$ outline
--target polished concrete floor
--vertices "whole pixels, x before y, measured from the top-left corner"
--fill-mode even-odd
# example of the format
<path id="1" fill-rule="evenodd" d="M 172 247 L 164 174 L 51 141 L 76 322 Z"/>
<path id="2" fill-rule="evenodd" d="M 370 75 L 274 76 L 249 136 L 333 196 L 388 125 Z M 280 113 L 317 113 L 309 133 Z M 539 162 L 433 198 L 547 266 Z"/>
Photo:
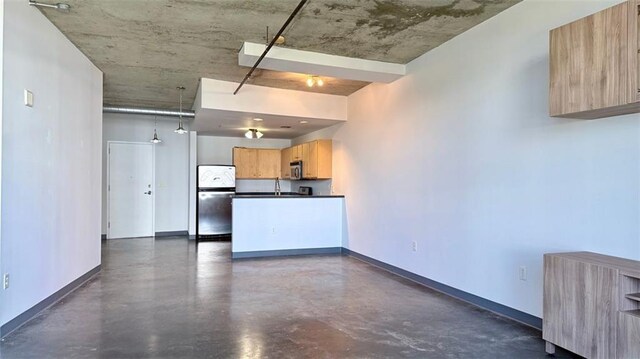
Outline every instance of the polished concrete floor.
<path id="1" fill-rule="evenodd" d="M 18 358 L 541 358 L 546 357 L 540 332 L 420 286 L 350 257 L 326 256 L 230 261 L 230 243 L 210 242 L 200 243 L 198 247 L 183 238 L 167 239 L 126 239 L 103 242 L 103 271 L 73 293 L 6 337 L 0 346 L 0 356 L 5 359 Z M 569 357 L 565 351 L 556 357 Z"/>

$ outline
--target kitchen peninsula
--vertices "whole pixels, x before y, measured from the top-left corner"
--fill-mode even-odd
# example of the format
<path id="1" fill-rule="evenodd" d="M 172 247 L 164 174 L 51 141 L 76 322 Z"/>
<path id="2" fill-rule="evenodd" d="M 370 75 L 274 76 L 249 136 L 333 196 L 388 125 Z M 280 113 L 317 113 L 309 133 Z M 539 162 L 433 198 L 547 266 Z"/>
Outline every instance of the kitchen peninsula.
<path id="1" fill-rule="evenodd" d="M 344 231 L 347 229 L 343 222 L 345 202 L 344 196 L 339 195 L 317 196 L 311 196 L 251 194 L 247 195 L 239 194 L 233 197 L 232 204 L 232 226 L 233 230 L 232 251 L 232 258 L 248 258 L 272 256 L 314 254 L 340 253 L 343 246 Z"/>

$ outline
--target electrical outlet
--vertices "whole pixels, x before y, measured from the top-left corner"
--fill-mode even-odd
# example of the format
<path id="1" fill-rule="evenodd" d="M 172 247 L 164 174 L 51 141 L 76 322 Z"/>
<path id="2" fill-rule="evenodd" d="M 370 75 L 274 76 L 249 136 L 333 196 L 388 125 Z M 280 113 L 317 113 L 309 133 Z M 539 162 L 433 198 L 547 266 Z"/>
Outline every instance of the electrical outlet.
<path id="1" fill-rule="evenodd" d="M 10 278 L 8 273 L 7 273 L 3 275 L 3 289 L 8 289 L 9 287 L 10 282 L 9 281 Z"/>
<path id="2" fill-rule="evenodd" d="M 521 266 L 519 269 L 519 277 L 521 281 L 526 281 L 527 279 L 527 270 L 526 266 Z"/>
<path id="3" fill-rule="evenodd" d="M 417 250 L 418 246 L 417 241 L 412 241 L 412 250 L 413 252 L 417 252 Z"/>

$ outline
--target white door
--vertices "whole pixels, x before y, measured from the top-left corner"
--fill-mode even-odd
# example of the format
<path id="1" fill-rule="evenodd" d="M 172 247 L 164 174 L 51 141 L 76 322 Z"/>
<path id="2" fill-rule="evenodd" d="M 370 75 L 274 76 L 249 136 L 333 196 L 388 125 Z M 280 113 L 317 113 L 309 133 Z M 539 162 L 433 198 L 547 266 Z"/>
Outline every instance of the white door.
<path id="1" fill-rule="evenodd" d="M 154 205 L 153 180 L 153 145 L 142 143 L 116 143 L 110 142 L 108 152 L 109 179 L 108 188 L 108 221 L 107 238 L 116 238 L 145 237 L 154 235 L 153 209 Z"/>

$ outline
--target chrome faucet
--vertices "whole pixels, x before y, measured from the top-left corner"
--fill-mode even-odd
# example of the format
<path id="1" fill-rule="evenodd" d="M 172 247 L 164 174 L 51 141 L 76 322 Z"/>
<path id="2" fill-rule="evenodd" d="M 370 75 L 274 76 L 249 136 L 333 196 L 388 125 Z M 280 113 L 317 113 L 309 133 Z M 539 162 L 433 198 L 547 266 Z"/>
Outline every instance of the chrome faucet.
<path id="1" fill-rule="evenodd" d="M 280 184 L 279 177 L 276 177 L 275 182 L 275 189 L 274 191 L 276 196 L 280 196 L 281 194 L 281 189 Z"/>

